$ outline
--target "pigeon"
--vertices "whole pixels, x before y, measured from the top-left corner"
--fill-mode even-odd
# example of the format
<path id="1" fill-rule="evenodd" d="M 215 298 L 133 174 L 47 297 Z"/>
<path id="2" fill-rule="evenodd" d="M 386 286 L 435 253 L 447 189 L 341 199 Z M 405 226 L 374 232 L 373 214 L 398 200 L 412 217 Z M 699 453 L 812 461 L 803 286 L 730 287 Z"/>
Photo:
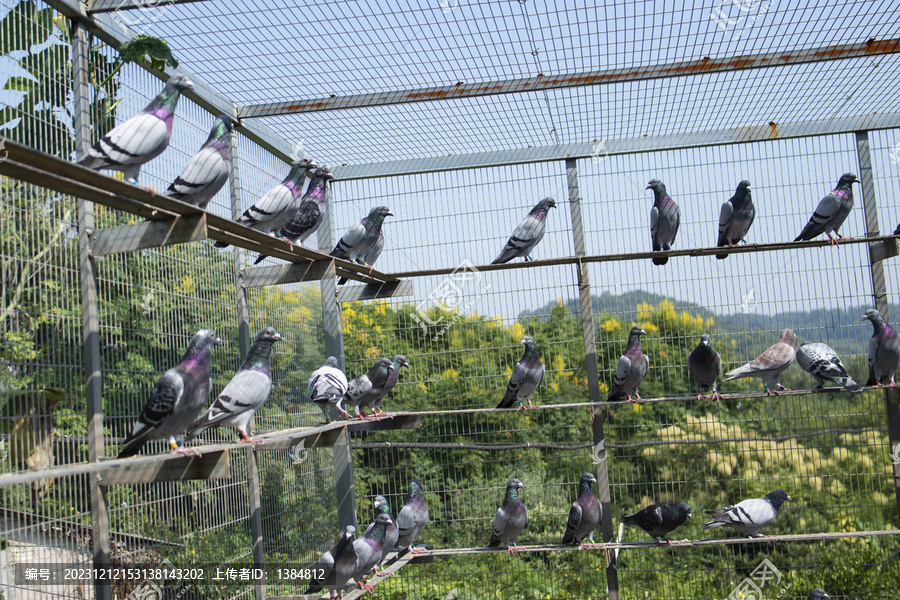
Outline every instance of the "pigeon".
<path id="1" fill-rule="evenodd" d="M 893 233 L 893 235 L 900 235 L 900 223 L 898 223 L 898 225 L 895 229 Z"/>
<path id="2" fill-rule="evenodd" d="M 821 588 L 815 588 L 809 592 L 807 600 L 830 600 L 830 596 Z"/>
<path id="3" fill-rule="evenodd" d="M 229 149 L 229 141 L 234 128 L 232 120 L 225 115 L 220 115 L 215 121 L 209 136 L 198 152 L 189 161 L 180 174 L 165 192 L 167 196 L 205 209 L 208 203 L 222 187 L 228 179 L 232 165 L 232 161 Z"/>
<path id="4" fill-rule="evenodd" d="M 341 407 L 340 402 L 347 390 L 348 384 L 346 376 L 339 368 L 337 359 L 333 356 L 327 358 L 324 364 L 310 375 L 308 390 L 309 398 L 319 406 L 327 424 L 331 421 L 328 410 L 328 406 L 335 406 L 341 414 L 349 418 L 349 414 Z"/>
<path id="5" fill-rule="evenodd" d="M 824 197 L 819 203 L 814 213 L 800 234 L 794 241 L 810 240 L 819 235 L 825 233 L 833 245 L 837 245 L 839 239 L 843 239 L 838 230 L 852 210 L 854 202 L 852 188 L 852 184 L 861 181 L 852 173 L 845 173 L 839 180 L 835 189 Z M 831 232 L 835 234 L 838 239 L 832 237 Z"/>
<path id="6" fill-rule="evenodd" d="M 645 335 L 645 330 L 638 326 L 633 326 L 630 332 L 625 352 L 618 361 L 614 379 L 608 395 L 607 401 L 617 400 L 624 395 L 629 402 L 633 401 L 631 393 L 635 394 L 637 400 L 641 400 L 637 390 L 647 374 L 649 366 L 649 359 L 642 351 L 640 344 L 640 336 Z"/>
<path id="7" fill-rule="evenodd" d="M 385 246 L 385 238 L 383 230 L 379 234 L 378 239 L 368 252 L 367 252 L 361 257 L 364 264 L 371 266 L 375 263 L 380 256 Z M 347 281 L 347 277 L 341 277 L 338 281 L 338 285 L 344 285 Z"/>
<path id="8" fill-rule="evenodd" d="M 364 583 L 364 578 L 391 548 L 386 548 L 387 528 L 395 523 L 387 514 L 379 514 L 372 525 L 363 536 L 352 542 L 358 556 L 352 578 L 356 580 L 359 587 L 371 592 L 375 587 L 369 583 Z"/>
<path id="9" fill-rule="evenodd" d="M 691 507 L 685 502 L 665 502 L 658 504 L 652 504 L 633 514 L 623 516 L 622 520 L 624 524 L 638 526 L 651 536 L 659 544 L 669 545 L 673 543 L 665 538 L 670 533 L 691 518 Z"/>
<path id="10" fill-rule="evenodd" d="M 889 379 L 891 386 L 896 384 L 894 377 L 900 361 L 900 337 L 878 310 L 870 309 L 864 315 L 862 319 L 871 321 L 873 328 L 873 334 L 870 340 L 868 352 L 869 375 L 866 385 L 870 386 L 875 385 L 880 386 L 884 384 L 885 379 Z"/>
<path id="11" fill-rule="evenodd" d="M 752 200 L 749 180 L 743 180 L 739 184 L 733 197 L 724 203 L 721 208 L 719 222 L 719 233 L 717 247 L 733 246 L 744 240 L 755 218 L 755 207 Z M 717 254 L 716 258 L 721 260 L 726 258 L 729 254 Z"/>
<path id="12" fill-rule="evenodd" d="M 519 490 L 525 487 L 519 479 L 510 479 L 507 485 L 503 503 L 498 509 L 494 520 L 489 547 L 499 547 L 501 543 L 506 545 L 508 554 L 513 554 L 516 550 L 515 540 L 527 523 L 527 510 L 520 497 Z"/>
<path id="13" fill-rule="evenodd" d="M 699 344 L 688 356 L 687 363 L 689 375 L 695 380 L 699 400 L 702 396 L 702 387 L 710 387 L 712 391 L 712 398 L 718 402 L 721 398 L 717 391 L 717 379 L 721 373 L 721 357 L 712 347 L 710 343 L 710 336 L 702 333 Z"/>
<path id="14" fill-rule="evenodd" d="M 774 382 L 778 391 L 787 390 L 779 381 L 780 374 L 784 371 L 794 362 L 798 340 L 792 330 L 786 328 L 782 333 L 781 338 L 758 357 L 745 365 L 727 372 L 725 381 L 746 377 L 755 377 L 763 380 L 766 395 L 774 395 L 778 392 L 769 389 L 769 383 Z"/>
<path id="15" fill-rule="evenodd" d="M 521 400 L 528 399 L 528 405 L 532 406 L 530 397 L 541 383 L 545 373 L 545 368 L 540 360 L 535 340 L 530 336 L 525 336 L 520 343 L 526 347 L 522 358 L 515 366 L 509 380 L 506 392 L 496 408 L 511 408 L 517 400 L 519 404 L 519 409 L 527 408 Z"/>
<path id="16" fill-rule="evenodd" d="M 142 112 L 115 127 L 90 148 L 84 156 L 78 161 L 79 165 L 96 170 L 110 170 L 123 172 L 126 181 L 136 184 L 141 167 L 162 153 L 169 143 L 172 133 L 174 112 L 182 90 L 193 90 L 193 83 L 186 77 L 180 75 L 170 78 L 163 90 Z"/>
<path id="17" fill-rule="evenodd" d="M 399 535 L 398 524 L 393 519 L 386 527 L 383 548 L 383 553 L 380 559 L 375 565 L 376 577 L 381 575 L 378 568 L 380 565 L 397 543 Z M 374 506 L 376 519 L 380 514 L 385 514 L 392 518 L 390 506 L 386 498 L 381 495 L 375 497 Z M 374 521 L 365 532 L 367 535 L 375 526 Z"/>
<path id="18" fill-rule="evenodd" d="M 797 351 L 796 358 L 800 367 L 814 377 L 818 383 L 817 388 L 823 388 L 826 380 L 834 382 L 850 391 L 857 392 L 863 391 L 862 387 L 850 377 L 845 367 L 836 352 L 828 344 L 804 342 Z"/>
<path id="19" fill-rule="evenodd" d="M 201 329 L 193 337 L 180 363 L 167 371 L 157 382 L 135 425 L 127 438 L 118 458 L 133 456 L 149 441 L 157 439 L 167 439 L 174 453 L 192 453 L 182 446 L 181 437 L 208 400 L 211 384 L 210 378 L 211 348 L 223 344 L 213 329 Z"/>
<path id="20" fill-rule="evenodd" d="M 308 159 L 303 159 L 292 164 L 290 171 L 281 183 L 272 188 L 238 218 L 236 222 L 264 233 L 278 233 L 297 210 L 301 202 L 302 186 L 308 172 L 316 168 L 318 164 Z M 215 247 L 222 248 L 229 247 L 228 243 L 219 241 L 215 243 Z"/>
<path id="21" fill-rule="evenodd" d="M 587 471 L 581 477 L 579 485 L 579 494 L 571 506 L 565 532 L 562 541 L 563 545 L 578 545 L 583 548 L 585 547 L 582 542 L 585 538 L 589 538 L 593 543 L 593 532 L 600 522 L 601 514 L 601 506 L 594 494 L 591 485 L 597 483 L 595 476 Z"/>
<path id="22" fill-rule="evenodd" d="M 680 208 L 667 194 L 665 185 L 659 179 L 653 179 L 648 184 L 646 189 L 652 189 L 654 193 L 654 203 L 650 213 L 652 251 L 668 251 L 674 243 L 680 223 Z M 668 261 L 668 256 L 652 258 L 653 265 L 665 265 Z"/>
<path id="23" fill-rule="evenodd" d="M 385 206 L 377 206 L 370 211 L 368 215 L 358 221 L 346 231 L 333 250 L 330 255 L 334 257 L 355 262 L 362 265 L 371 266 L 366 260 L 368 254 L 379 242 L 382 236 L 382 228 L 385 218 L 394 214 Z"/>
<path id="24" fill-rule="evenodd" d="M 207 410 L 190 425 L 185 442 L 190 441 L 208 429 L 228 425 L 236 427 L 239 437 L 239 443 L 257 443 L 261 440 L 251 438 L 247 432 L 250 421 L 256 412 L 262 407 L 269 395 L 272 385 L 270 366 L 270 357 L 274 343 L 282 339 L 274 327 L 266 327 L 259 332 L 245 359 L 236 373 Z"/>
<path id="25" fill-rule="evenodd" d="M 350 382 L 342 400 L 344 405 L 353 405 L 355 417 L 364 419 L 369 417 L 364 413 L 360 414 L 360 408 L 382 398 L 384 394 L 384 390 L 393 367 L 391 360 L 387 358 L 380 358 L 367 373 L 354 379 Z M 343 410 L 341 414 L 347 414 Z"/>
<path id="26" fill-rule="evenodd" d="M 329 169 L 323 167 L 316 170 L 303 197 L 299 206 L 288 222 L 283 226 L 278 234 L 283 240 L 287 242 L 292 250 L 295 244 L 302 246 L 304 241 L 317 231 L 326 216 L 325 202 L 327 183 L 335 178 Z M 253 264 L 261 263 L 268 255 L 262 253 Z"/>
<path id="27" fill-rule="evenodd" d="M 372 402 L 371 406 L 373 413 L 380 415 L 387 414 L 380 410 L 381 402 L 389 393 L 393 389 L 397 382 L 400 374 L 399 370 L 401 367 L 406 368 L 411 368 L 406 358 L 401 355 L 396 355 L 391 359 L 392 363 L 392 368 L 390 372 L 381 397 Z"/>
<path id="28" fill-rule="evenodd" d="M 765 537 L 758 533 L 760 529 L 774 521 L 783 503 L 792 499 L 783 489 L 778 489 L 761 498 L 745 500 L 735 505 L 707 512 L 710 518 L 708 522 L 700 525 L 701 530 L 725 526 L 729 526 L 751 537 Z"/>
<path id="29" fill-rule="evenodd" d="M 533 260 L 530 255 L 532 251 L 544 236 L 546 225 L 546 219 L 550 208 L 556 208 L 556 203 L 554 199 L 549 197 L 541 200 L 518 225 L 497 257 L 493 260 L 491 264 L 504 264 L 517 257 L 524 257 L 526 262 Z"/>
<path id="30" fill-rule="evenodd" d="M 399 528 L 399 538 L 397 542 L 399 546 L 409 548 L 411 553 L 415 553 L 419 550 L 414 545 L 429 520 L 429 510 L 424 496 L 421 482 L 417 478 L 410 481 L 406 502 L 398 514 L 397 519 L 397 524 Z"/>
<path id="31" fill-rule="evenodd" d="M 349 524 L 344 530 L 338 542 L 333 548 L 322 555 L 313 571 L 313 577 L 305 594 L 311 594 L 319 592 L 323 589 L 329 589 L 329 598 L 334 598 L 334 592 L 341 589 L 349 582 L 355 571 L 358 558 L 354 544 L 354 537 L 356 533 L 356 528 Z"/>

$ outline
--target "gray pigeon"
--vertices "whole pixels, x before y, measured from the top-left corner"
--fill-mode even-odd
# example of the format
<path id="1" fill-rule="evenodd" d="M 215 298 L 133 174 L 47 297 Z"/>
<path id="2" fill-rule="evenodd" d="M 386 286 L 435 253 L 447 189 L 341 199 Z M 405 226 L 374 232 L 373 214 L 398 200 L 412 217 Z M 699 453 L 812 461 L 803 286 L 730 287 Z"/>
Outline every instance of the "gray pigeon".
<path id="1" fill-rule="evenodd" d="M 373 266 L 380 256 L 385 246 L 385 238 L 383 230 L 379 234 L 378 238 L 374 245 L 361 257 L 363 264 Z M 342 285 L 347 282 L 347 278 L 341 277 L 338 281 L 338 285 Z"/>
<path id="2" fill-rule="evenodd" d="M 89 149 L 85 155 L 78 161 L 79 165 L 96 170 L 110 170 L 123 172 L 126 181 L 136 184 L 142 166 L 162 153 L 168 145 L 172 132 L 174 114 L 181 92 L 186 89 L 193 90 L 193 84 L 188 78 L 179 75 L 169 79 L 161 93 L 140 113 L 115 127 Z"/>
<path id="3" fill-rule="evenodd" d="M 637 390 L 647 374 L 649 366 L 649 359 L 642 351 L 640 344 L 640 336 L 645 335 L 645 330 L 638 326 L 633 326 L 630 332 L 625 352 L 620 358 L 617 364 L 613 383 L 608 394 L 608 401 L 618 400 L 624 395 L 628 401 L 633 401 L 631 393 L 635 394 L 637 400 L 641 400 Z"/>
<path id="4" fill-rule="evenodd" d="M 819 588 L 815 588 L 809 592 L 807 600 L 830 600 L 830 596 L 823 590 Z"/>
<path id="5" fill-rule="evenodd" d="M 651 536 L 659 544 L 669 545 L 673 543 L 667 540 L 666 536 L 691 518 L 691 507 L 685 502 L 665 502 L 658 504 L 652 504 L 633 514 L 623 516 L 622 520 L 624 524 L 638 526 Z"/>
<path id="6" fill-rule="evenodd" d="M 546 369 L 540 360 L 535 340 L 530 336 L 525 336 L 520 343 L 526 347 L 522 358 L 515 366 L 509 380 L 506 392 L 496 408 L 511 408 L 517 400 L 519 404 L 519 410 L 528 408 L 522 403 L 523 399 L 528 399 L 528 406 L 532 406 L 530 398 L 542 381 Z"/>
<path id="7" fill-rule="evenodd" d="M 399 533 L 397 522 L 393 520 L 390 506 L 386 498 L 379 494 L 374 500 L 375 518 L 382 514 L 392 518 L 392 522 L 387 525 L 385 531 L 385 537 L 382 556 L 375 566 L 375 576 L 380 576 L 381 573 L 378 568 L 390 552 L 397 544 Z M 374 521 L 365 532 L 367 535 L 373 527 L 375 527 Z"/>
<path id="8" fill-rule="evenodd" d="M 719 222 L 719 233 L 717 247 L 733 246 L 744 240 L 755 218 L 755 207 L 752 200 L 749 180 L 743 180 L 739 184 L 733 197 L 724 203 L 721 208 Z M 725 259 L 729 254 L 717 254 L 716 259 Z"/>
<path id="9" fill-rule="evenodd" d="M 873 334 L 870 340 L 868 352 L 869 375 L 866 385 L 870 386 L 874 385 L 882 386 L 885 380 L 889 379 L 891 385 L 896 385 L 894 377 L 900 361 L 900 337 L 878 310 L 870 309 L 864 315 L 862 319 L 871 321 L 873 328 Z"/>
<path id="10" fill-rule="evenodd" d="M 546 219 L 550 208 L 556 208 L 555 199 L 547 197 L 541 200 L 519 224 L 498 256 L 491 263 L 498 264 L 506 263 L 517 257 L 524 257 L 526 261 L 533 260 L 530 255 L 532 251 L 544 236 L 546 225 Z"/>
<path id="11" fill-rule="evenodd" d="M 397 542 L 399 546 L 409 548 L 412 553 L 419 551 L 414 545 L 429 521 L 429 509 L 423 494 L 422 483 L 417 479 L 413 479 L 410 483 L 406 502 L 397 516 L 397 524 L 399 528 L 399 538 Z"/>
<path id="12" fill-rule="evenodd" d="M 668 195 L 664 184 L 659 179 L 653 179 L 648 184 L 646 189 L 652 189 L 654 193 L 654 203 L 650 213 L 652 251 L 668 251 L 674 243 L 680 223 L 680 207 Z M 668 261 L 668 256 L 651 259 L 654 265 L 665 265 Z"/>
<path id="13" fill-rule="evenodd" d="M 516 550 L 515 540 L 527 524 L 527 510 L 520 497 L 519 490 L 525 487 L 519 479 L 511 479 L 507 484 L 504 499 L 496 514 L 493 524 L 491 536 L 489 543 L 489 547 L 498 547 L 502 544 L 506 545 L 508 554 L 513 554 Z"/>
<path id="14" fill-rule="evenodd" d="M 291 216 L 289 221 L 281 228 L 279 235 L 293 249 L 294 244 L 302 245 L 305 240 L 318 230 L 326 215 L 326 203 L 327 183 L 335 178 L 328 168 L 323 167 L 316 170 L 296 212 Z M 262 254 L 255 260 L 254 265 L 263 261 L 268 255 Z"/>
<path id="15" fill-rule="evenodd" d="M 328 357 L 323 365 L 311 374 L 308 387 L 308 393 L 311 400 L 319 406 L 327 423 L 331 421 L 328 410 L 328 406 L 335 406 L 342 415 L 350 419 L 351 415 L 342 408 L 340 402 L 347 390 L 348 384 L 346 376 L 339 368 L 337 359 L 333 357 Z"/>
<path id="16" fill-rule="evenodd" d="M 780 374 L 784 371 L 794 362 L 797 345 L 797 338 L 791 329 L 784 329 L 780 339 L 757 358 L 747 364 L 726 373 L 727 381 L 744 377 L 756 377 L 763 381 L 766 394 L 777 394 L 777 391 L 769 390 L 769 383 L 774 382 L 778 391 L 787 390 L 779 381 Z"/>
<path id="17" fill-rule="evenodd" d="M 701 530 L 725 526 L 731 527 L 751 537 L 764 537 L 758 532 L 761 528 L 772 523 L 775 519 L 783 503 L 792 499 L 783 489 L 778 489 L 761 498 L 745 500 L 735 505 L 707 512 L 710 520 L 706 523 L 700 525 Z"/>
<path id="18" fill-rule="evenodd" d="M 814 377 L 818 383 L 817 388 L 823 388 L 826 380 L 834 382 L 850 391 L 860 392 L 864 389 L 851 378 L 837 353 L 827 344 L 804 342 L 797 351 L 796 358 L 799 366 Z"/>
<path id="19" fill-rule="evenodd" d="M 228 179 L 232 165 L 229 143 L 234 127 L 231 119 L 225 115 L 220 115 L 215 122 L 208 138 L 199 151 L 189 161 L 180 174 L 165 192 L 167 196 L 205 209 L 208 203 L 222 187 Z"/>
<path id="20" fill-rule="evenodd" d="M 288 174 L 282 182 L 271 189 L 254 204 L 244 212 L 236 222 L 243 225 L 268 234 L 277 234 L 297 210 L 300 205 L 304 182 L 308 172 L 313 170 L 318 166 L 315 162 L 308 159 L 303 159 L 293 164 Z M 224 242 L 215 242 L 216 247 L 223 248 L 230 245 Z"/>
<path id="21" fill-rule="evenodd" d="M 854 202 L 852 188 L 852 184 L 861 181 L 852 173 L 845 173 L 839 180 L 835 189 L 824 197 L 818 205 L 814 213 L 800 234 L 794 241 L 810 240 L 819 235 L 825 233 L 833 245 L 837 245 L 839 239 L 843 239 L 838 230 L 852 210 Z M 835 234 L 838 239 L 832 237 L 831 232 Z"/>
<path id="22" fill-rule="evenodd" d="M 346 392 L 343 397 L 343 404 L 347 406 L 352 405 L 354 409 L 354 416 L 360 418 L 369 418 L 365 413 L 360 414 L 360 407 L 368 405 L 383 397 L 385 388 L 391 371 L 393 367 L 390 359 L 381 357 L 367 373 L 352 380 L 349 384 Z"/>
<path id="23" fill-rule="evenodd" d="M 363 536 L 353 542 L 357 555 L 357 560 L 353 575 L 359 587 L 368 591 L 373 591 L 374 585 L 363 581 L 365 577 L 391 548 L 386 548 L 387 528 L 395 522 L 386 514 L 379 514 L 372 525 Z"/>
<path id="24" fill-rule="evenodd" d="M 180 363 L 167 371 L 157 382 L 135 425 L 127 438 L 118 458 L 133 456 L 149 441 L 157 439 L 166 439 L 175 453 L 193 453 L 182 446 L 181 437 L 208 400 L 211 384 L 210 378 L 211 348 L 223 344 L 213 329 L 201 329 L 193 337 Z"/>
<path id="25" fill-rule="evenodd" d="M 382 396 L 371 403 L 372 412 L 378 415 L 386 415 L 380 408 L 382 401 L 390 392 L 394 387 L 398 381 L 400 373 L 400 368 L 410 368 L 409 363 L 405 357 L 401 355 L 395 355 L 392 359 L 392 368 L 384 388 Z"/>
<path id="26" fill-rule="evenodd" d="M 329 598 L 334 598 L 334 592 L 345 587 L 355 572 L 358 557 L 354 545 L 355 527 L 348 525 L 344 530 L 341 537 L 336 545 L 320 557 L 313 572 L 313 577 L 305 594 L 313 594 L 325 589 L 329 589 Z"/>
<path id="27" fill-rule="evenodd" d="M 259 332 L 245 359 L 236 373 L 207 410 L 190 425 L 185 442 L 190 441 L 208 429 L 228 425 L 236 427 L 239 437 L 239 443 L 256 443 L 261 441 L 250 437 L 247 431 L 251 419 L 268 398 L 272 384 L 270 365 L 270 357 L 273 344 L 282 339 L 274 327 L 266 327 Z"/>
<path id="28" fill-rule="evenodd" d="M 372 209 L 368 215 L 358 221 L 347 230 L 331 253 L 331 256 L 368 266 L 372 264 L 365 261 L 367 255 L 379 241 L 382 235 L 382 228 L 385 218 L 394 215 L 386 206 L 379 206 Z"/>
<path id="29" fill-rule="evenodd" d="M 597 484 L 597 480 L 593 474 L 586 472 L 581 477 L 579 484 L 579 494 L 571 506 L 564 535 L 562 541 L 562 545 L 572 545 L 577 544 L 584 549 L 583 540 L 588 537 L 593 543 L 593 531 L 599 525 L 601 517 L 601 506 L 593 492 L 591 484 Z"/>
<path id="30" fill-rule="evenodd" d="M 712 398 L 718 402 L 721 398 L 717 391 L 717 380 L 722 371 L 720 355 L 711 347 L 709 334 L 702 334 L 698 345 L 688 356 L 687 363 L 689 374 L 694 380 L 697 387 L 698 399 L 702 398 L 702 387 L 710 387 L 712 391 Z"/>

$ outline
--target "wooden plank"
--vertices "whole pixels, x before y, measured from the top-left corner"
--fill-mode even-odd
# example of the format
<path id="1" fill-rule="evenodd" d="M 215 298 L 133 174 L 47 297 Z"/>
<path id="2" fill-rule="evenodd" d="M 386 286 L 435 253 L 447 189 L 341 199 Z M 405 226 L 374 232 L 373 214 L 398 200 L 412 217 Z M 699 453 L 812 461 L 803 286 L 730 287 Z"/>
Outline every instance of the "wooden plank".
<path id="1" fill-rule="evenodd" d="M 391 281 L 389 282 L 339 287 L 337 294 L 337 303 L 387 298 L 406 297 L 414 295 L 414 286 L 412 281 Z"/>
<path id="2" fill-rule="evenodd" d="M 145 483 L 160 481 L 176 481 L 218 479 L 231 479 L 229 454 L 228 450 L 203 454 L 199 457 L 182 456 L 163 462 L 144 464 L 126 465 L 120 468 L 110 470 L 101 476 L 103 485 L 115 485 Z"/>
<path id="3" fill-rule="evenodd" d="M 206 214 L 180 216 L 165 220 L 154 220 L 111 228 L 92 231 L 89 235 L 91 254 L 94 258 L 151 248 L 162 247 L 207 239 L 207 231 Z"/>
<path id="4" fill-rule="evenodd" d="M 870 246 L 870 255 L 871 261 L 876 262 L 882 261 L 900 254 L 900 249 L 898 249 L 898 244 L 896 238 L 895 238 L 877 242 L 873 242 Z"/>
<path id="5" fill-rule="evenodd" d="M 341 530 L 350 525 L 357 527 L 355 504 L 355 486 L 353 472 L 352 454 L 348 432 L 345 428 L 341 432 L 333 451 L 335 486 L 335 498 L 337 509 L 339 526 Z"/>
<path id="6" fill-rule="evenodd" d="M 308 263 L 291 263 L 283 265 L 275 265 L 260 267 L 254 267 L 245 269 L 242 276 L 242 285 L 246 288 L 253 288 L 309 281 L 320 281 L 333 263 L 333 260 L 322 260 Z"/>

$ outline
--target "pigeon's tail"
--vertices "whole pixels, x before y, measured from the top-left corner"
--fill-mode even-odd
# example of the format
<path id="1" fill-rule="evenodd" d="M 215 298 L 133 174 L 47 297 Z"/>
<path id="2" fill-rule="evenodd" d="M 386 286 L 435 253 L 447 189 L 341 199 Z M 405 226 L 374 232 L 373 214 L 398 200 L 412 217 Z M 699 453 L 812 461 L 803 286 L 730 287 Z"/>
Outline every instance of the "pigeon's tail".
<path id="1" fill-rule="evenodd" d="M 720 521 L 712 520 L 710 521 L 699 525 L 701 529 L 708 529 L 720 527 L 726 524 Z"/>
<path id="2" fill-rule="evenodd" d="M 76 164 L 90 169 L 97 170 L 105 168 L 112 163 L 104 157 L 94 156 L 90 154 L 87 154 L 79 160 Z"/>
<path id="3" fill-rule="evenodd" d="M 897 228 L 894 230 L 893 235 L 900 235 L 900 224 L 898 224 Z"/>
<path id="4" fill-rule="evenodd" d="M 500 543 L 500 539 L 492 536 L 492 537 L 488 544 L 488 547 L 499 547 Z"/>
<path id="5" fill-rule="evenodd" d="M 253 264 L 255 265 L 260 263 L 261 262 L 265 259 L 269 257 L 269 255 L 261 254 L 254 262 Z"/>
<path id="6" fill-rule="evenodd" d="M 874 386 L 877 382 L 877 381 L 874 370 L 870 365 L 868 378 L 865 385 L 868 386 Z"/>
<path id="7" fill-rule="evenodd" d="M 716 254 L 715 257 L 720 260 L 725 260 L 723 259 L 727 258 L 728 254 Z"/>
<path id="8" fill-rule="evenodd" d="M 338 280 L 337 285 L 343 285 L 347 282 L 347 278 L 346 277 L 342 277 Z"/>
<path id="9" fill-rule="evenodd" d="M 728 381 L 740 378 L 749 375 L 752 371 L 752 367 L 748 364 L 727 372 L 726 377 L 723 381 Z"/>
<path id="10" fill-rule="evenodd" d="M 515 250 L 513 249 L 508 252 L 504 251 L 498 257 L 493 260 L 491 264 L 503 264 L 508 262 L 515 257 Z"/>
<path id="11" fill-rule="evenodd" d="M 579 542 L 578 541 L 575 536 L 573 531 L 567 530 L 564 535 L 561 542 L 562 545 L 573 545 Z"/>
<path id="12" fill-rule="evenodd" d="M 227 248 L 230 244 L 224 242 L 218 241 L 213 245 L 217 248 Z"/>
<path id="13" fill-rule="evenodd" d="M 127 441 L 124 447 L 117 456 L 117 458 L 124 458 L 134 456 L 141 450 L 148 440 L 151 428 L 146 428 L 143 433 Z"/>
<path id="14" fill-rule="evenodd" d="M 669 259 L 668 257 L 659 257 L 657 258 L 653 258 L 652 260 L 653 264 L 658 265 L 666 265 Z"/>
<path id="15" fill-rule="evenodd" d="M 505 394 L 500 402 L 497 406 L 498 409 L 511 408 L 515 403 L 517 399 L 515 391 L 508 388 Z"/>

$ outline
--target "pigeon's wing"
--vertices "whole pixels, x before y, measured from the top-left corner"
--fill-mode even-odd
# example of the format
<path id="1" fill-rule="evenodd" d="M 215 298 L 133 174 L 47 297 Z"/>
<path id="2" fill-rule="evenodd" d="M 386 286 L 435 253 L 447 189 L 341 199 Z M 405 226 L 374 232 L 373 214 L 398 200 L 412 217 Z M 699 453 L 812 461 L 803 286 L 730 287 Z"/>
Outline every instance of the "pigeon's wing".
<path id="1" fill-rule="evenodd" d="M 507 390 L 497 408 L 510 408 L 518 398 L 518 392 L 523 383 L 526 379 L 528 372 L 527 367 L 517 362 L 509 379 Z"/>
<path id="2" fill-rule="evenodd" d="M 300 205 L 296 212 L 285 225 L 281 230 L 280 235 L 293 240 L 302 236 L 318 224 L 322 213 L 318 203 L 313 200 L 305 200 Z"/>
<path id="3" fill-rule="evenodd" d="M 500 544 L 503 536 L 506 531 L 509 521 L 509 516 L 502 506 L 497 511 L 493 524 L 491 537 L 489 542 L 489 546 L 496 546 Z"/>
<path id="4" fill-rule="evenodd" d="M 216 194 L 228 179 L 230 168 L 228 161 L 216 147 L 208 146 L 203 148 L 191 158 L 180 174 L 164 193 L 168 196 L 204 207 L 210 198 Z"/>
<path id="5" fill-rule="evenodd" d="M 367 231 L 362 219 L 350 227 L 341 238 L 331 254 L 334 258 L 349 259 L 351 250 L 357 246 L 363 239 Z"/>
<path id="6" fill-rule="evenodd" d="M 310 582 L 310 586 L 307 590 L 306 594 L 317 592 L 323 589 L 323 585 L 327 584 L 332 575 L 334 568 L 334 558 L 330 551 L 326 551 L 319 559 L 313 572 L 314 576 Z"/>
<path id="7" fill-rule="evenodd" d="M 385 245 L 385 239 L 383 231 L 379 233 L 379 238 L 372 247 L 365 255 L 363 258 L 364 262 L 368 265 L 372 265 L 376 262 L 383 250 Z"/>
<path id="8" fill-rule="evenodd" d="M 348 385 L 347 379 L 343 372 L 338 369 L 328 366 L 323 366 L 312 374 L 309 381 L 308 392 L 311 400 L 313 400 L 324 395 L 330 395 L 334 394 L 341 396 L 347 391 Z"/>
<path id="9" fill-rule="evenodd" d="M 721 208 L 719 220 L 719 234 L 717 244 L 717 246 L 724 246 L 730 241 L 728 238 L 728 231 L 731 224 L 734 208 L 731 200 L 724 202 Z"/>
<path id="10" fill-rule="evenodd" d="M 499 255 L 492 263 L 497 264 L 504 263 L 518 256 L 525 256 L 542 239 L 545 229 L 545 224 L 544 220 L 528 215 L 516 228 Z"/>
<path id="11" fill-rule="evenodd" d="M 282 217 L 283 212 L 289 209 L 294 199 L 294 197 L 290 189 L 280 184 L 271 189 L 258 201 L 243 213 L 237 222 L 252 227 L 256 227 L 263 224 L 269 223 Z"/>
<path id="12" fill-rule="evenodd" d="M 576 502 L 574 502 L 571 507 L 568 517 L 565 533 L 561 544 L 571 544 L 577 542 L 576 535 L 578 528 L 582 520 L 583 511 L 580 505 Z"/>
<path id="13" fill-rule="evenodd" d="M 814 213 L 798 237 L 795 241 L 812 239 L 824 232 L 829 222 L 837 216 L 841 209 L 841 200 L 835 193 L 830 193 L 821 200 Z"/>
<path id="14" fill-rule="evenodd" d="M 152 432 L 172 414 L 183 398 L 185 386 L 182 376 L 176 369 L 169 369 L 157 382 L 135 425 L 126 440 L 124 447 L 118 457 L 132 456 L 151 438 Z"/>
<path id="15" fill-rule="evenodd" d="M 623 355 L 619 360 L 616 367 L 616 371 L 613 383 L 615 386 L 620 387 L 624 384 L 631 372 L 632 364 L 631 360 L 627 356 Z"/>
<path id="16" fill-rule="evenodd" d="M 362 376 L 358 377 L 349 383 L 345 396 L 352 403 L 356 404 L 373 389 L 373 383 L 367 374 Z"/>
<path id="17" fill-rule="evenodd" d="M 662 249 L 661 245 L 658 241 L 657 235 L 659 226 L 659 212 L 658 208 L 654 206 L 650 212 L 651 243 L 651 247 L 654 252 Z"/>
<path id="18" fill-rule="evenodd" d="M 765 351 L 765 352 L 748 364 L 754 370 L 761 371 L 781 368 L 793 361 L 795 353 L 793 348 L 789 345 L 782 342 L 778 342 Z"/>
<path id="19" fill-rule="evenodd" d="M 396 522 L 398 527 L 399 537 L 402 538 L 413 532 L 417 526 L 421 525 L 421 513 L 412 506 L 405 504 L 397 516 Z"/>
<path id="20" fill-rule="evenodd" d="M 237 373 L 225 387 L 210 407 L 192 423 L 188 429 L 188 436 L 185 441 L 192 439 L 208 428 L 227 423 L 232 423 L 242 415 L 247 419 L 263 405 L 269 394 L 272 383 L 270 377 L 259 371 L 248 369 Z"/>
<path id="21" fill-rule="evenodd" d="M 723 525 L 753 528 L 759 528 L 769 523 L 774 519 L 775 513 L 770 503 L 763 499 L 749 499 L 735 505 L 709 512 L 711 520 Z"/>
<path id="22" fill-rule="evenodd" d="M 159 155 L 165 148 L 168 142 L 168 129 L 164 121 L 152 114 L 142 112 L 114 128 L 90 148 L 78 164 L 94 169 L 110 168 L 119 166 L 140 165 Z"/>

